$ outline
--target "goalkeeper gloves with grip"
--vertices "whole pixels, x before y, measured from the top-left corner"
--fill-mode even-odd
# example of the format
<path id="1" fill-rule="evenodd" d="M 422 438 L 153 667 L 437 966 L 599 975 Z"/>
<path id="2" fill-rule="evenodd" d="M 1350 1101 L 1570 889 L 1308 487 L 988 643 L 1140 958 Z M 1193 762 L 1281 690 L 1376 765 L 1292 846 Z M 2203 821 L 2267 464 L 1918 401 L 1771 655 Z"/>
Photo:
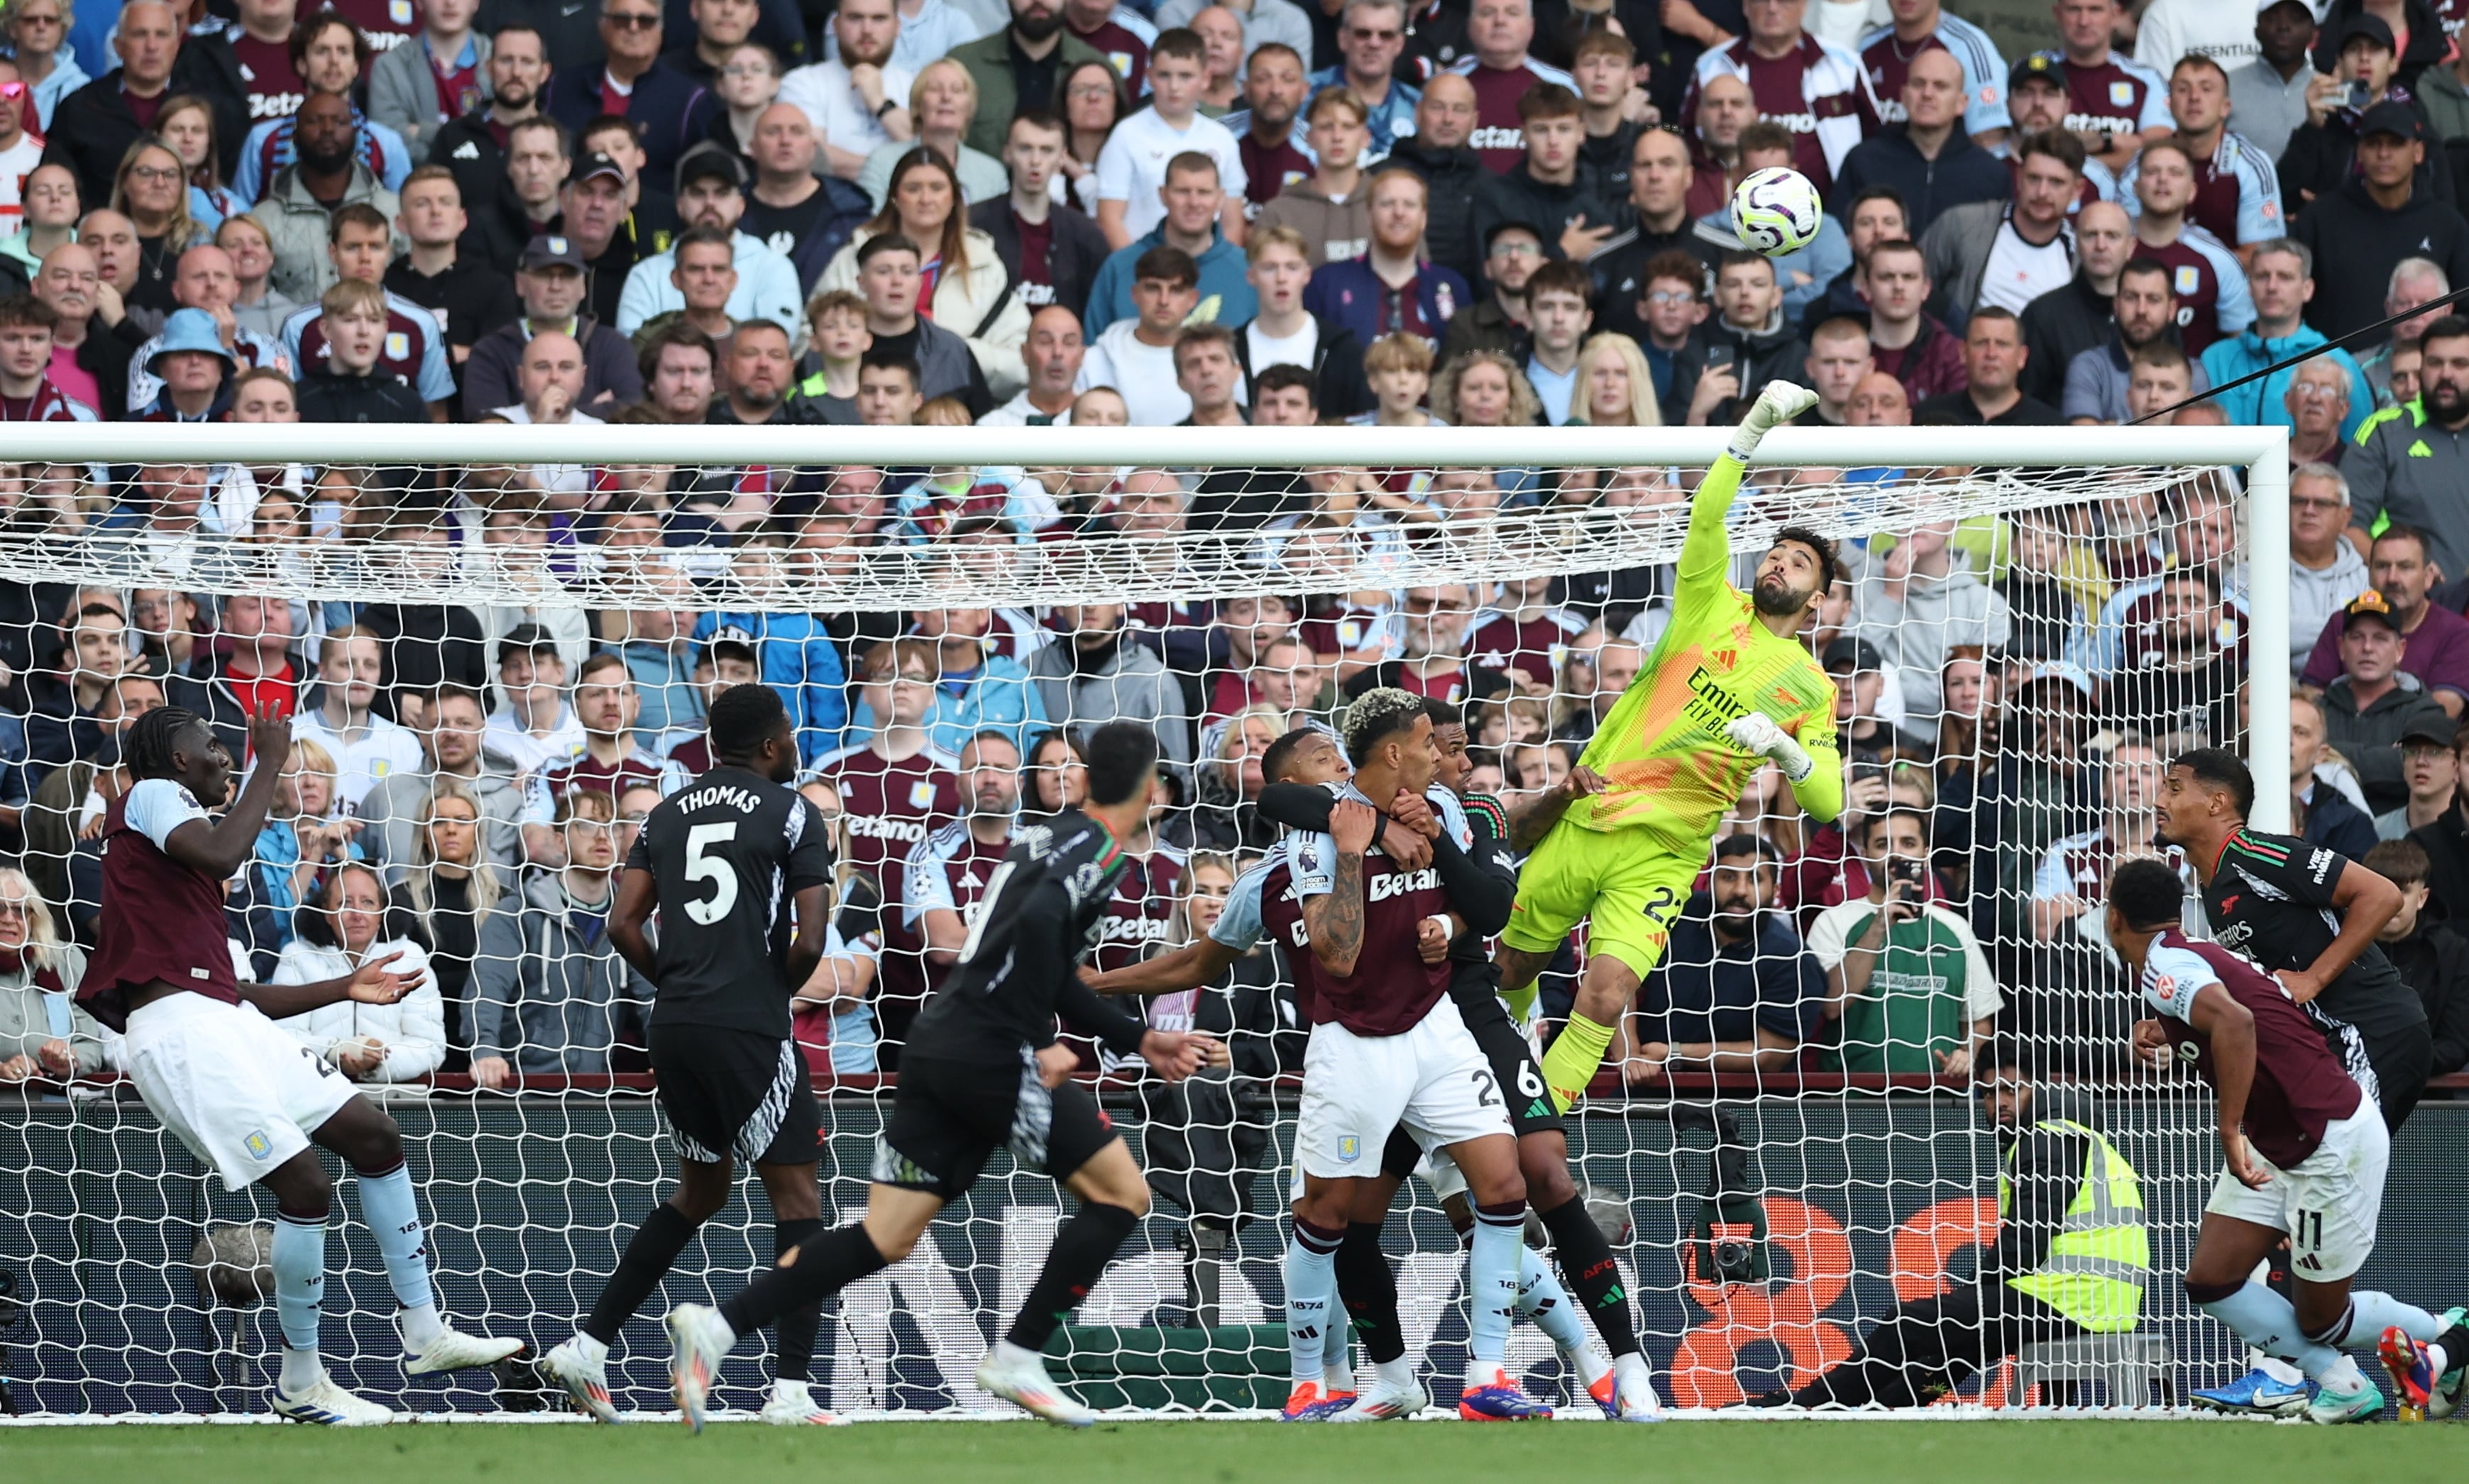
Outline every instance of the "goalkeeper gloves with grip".
<path id="1" fill-rule="evenodd" d="M 1736 428 L 1727 448 L 1727 454 L 1745 464 L 1766 432 L 1789 422 L 1818 403 L 1817 393 L 1779 379 L 1767 383 L 1753 406 Z"/>
<path id="2" fill-rule="evenodd" d="M 1795 784 L 1808 778 L 1815 765 L 1807 752 L 1773 720 L 1762 712 L 1751 712 L 1729 723 L 1724 733 L 1730 741 L 1746 751 L 1771 759 L 1778 763 L 1788 779 Z"/>

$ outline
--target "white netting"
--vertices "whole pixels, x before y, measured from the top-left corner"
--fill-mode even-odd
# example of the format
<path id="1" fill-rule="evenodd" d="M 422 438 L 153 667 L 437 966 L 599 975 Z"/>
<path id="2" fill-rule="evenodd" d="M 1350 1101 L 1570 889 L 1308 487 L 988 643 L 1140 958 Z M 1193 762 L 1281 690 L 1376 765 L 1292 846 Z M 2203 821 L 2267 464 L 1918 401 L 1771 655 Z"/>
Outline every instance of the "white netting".
<path id="1" fill-rule="evenodd" d="M 437 984 L 401 1009 L 290 1027 L 312 1052 L 357 1068 L 404 1125 L 429 1216 L 443 1305 L 469 1327 L 549 1346 L 568 1333 L 670 1176 L 640 1049 L 645 994 L 584 921 L 635 817 L 702 765 L 701 710 L 713 684 L 761 678 L 790 700 L 816 799 L 842 818 L 840 943 L 801 1004 L 800 1035 L 825 1102 L 825 1217 L 855 1216 L 905 1032 L 1001 850 L 1009 795 L 1034 815 L 1073 787 L 1067 733 L 1124 714 L 1157 726 L 1171 775 L 1097 957 L 1110 967 L 1183 943 L 1278 831 L 1254 810 L 1266 744 L 1294 726 L 1327 725 L 1353 688 L 1400 682 L 1466 707 L 1477 788 L 1516 806 L 1563 777 L 1602 708 L 1650 661 L 1700 460 L 1457 471 L 1407 467 L 1386 447 L 1326 470 L 981 463 L 838 487 L 829 473 L 765 483 L 771 517 L 731 533 L 745 467 L 710 499 L 672 497 L 687 473 L 593 475 L 582 499 L 536 504 L 455 465 L 424 481 L 264 468 L 249 482 L 290 507 L 193 532 L 144 510 L 115 527 L 0 529 L 0 628 L 16 853 L 60 940 L 90 943 L 99 909 L 92 823 L 114 790 L 117 730 L 159 696 L 231 729 L 242 695 L 292 692 L 334 774 L 293 777 L 232 899 L 233 940 L 257 974 L 313 977 L 373 936 L 425 947 Z M 2113 859 L 2142 849 L 2139 743 L 2246 745 L 2239 697 L 2251 596 L 2235 473 L 2184 463 L 2130 469 L 1961 467 L 1941 451 L 1904 470 L 1760 469 L 1737 503 L 1734 550 L 1755 554 L 1786 521 L 1845 537 L 1851 581 L 1821 614 L 1820 651 L 1838 664 L 1853 798 L 1918 809 L 1947 926 L 1891 989 L 1920 1009 L 1837 1010 L 1818 954 L 1869 886 L 1858 845 L 1804 818 L 1769 771 L 1718 832 L 1765 841 L 1773 937 L 1720 958 L 1703 907 L 1687 916 L 1615 1075 L 1570 1130 L 1579 1174 L 1608 1217 L 1659 1386 L 1687 1405 L 1733 1401 L 1835 1362 L 1892 1304 L 1969 1282 L 1996 1227 L 1996 1141 L 1942 1057 L 2013 1036 L 2054 1100 L 2107 1127 L 2142 1178 L 2157 1269 L 2181 1263 L 2216 1159 L 2208 1109 L 2183 1080 L 2155 1081 L 2124 1055 L 2134 1002 L 2079 915 Z M 0 1367 L 26 1409 L 96 1413 L 260 1408 L 274 1329 L 248 1273 L 268 1199 L 228 1193 L 113 1079 L 120 1049 L 41 991 L 78 977 L 73 946 L 0 972 L 0 1067 L 33 1078 L 0 1112 L 0 1266 L 23 1308 L 0 1300 Z M 1058 1373 L 1099 1405 L 1273 1406 L 1285 1390 L 1277 1256 L 1302 1044 L 1282 961 L 1263 947 L 1215 988 L 1148 1007 L 1229 1035 L 1234 1075 L 1175 1091 L 1115 1075 L 1103 1090 L 1163 1198 L 1058 1344 Z M 915 1256 L 836 1302 L 816 1360 L 817 1390 L 849 1410 L 988 1406 L 968 1373 L 1026 1291 L 1060 1213 L 1051 1185 L 997 1158 L 991 1174 Z M 393 1363 L 384 1280 L 347 1177 L 326 1339 L 345 1380 L 415 1407 L 526 1408 L 542 1397 L 520 1371 L 405 1384 Z M 1465 1353 L 1460 1247 L 1419 1183 L 1390 1230 L 1410 1349 L 1452 1376 Z M 666 1299 L 732 1289 L 771 1254 L 770 1217 L 750 1187 L 686 1249 Z M 2142 1307 L 2177 1387 L 2219 1379 L 2227 1347 L 2157 1280 Z M 666 1405 L 655 1302 L 629 1327 L 614 1373 L 621 1407 Z M 496 881 L 494 909 L 431 817 L 469 813 Z M 1521 1325 L 1511 1362 L 1558 1395 L 1549 1342 Z M 1545 1032 L 1569 1007 L 1578 945 L 1542 981 Z M 742 1352 L 723 1401 L 751 1405 L 770 1360 Z M 1748 1044 L 1713 1068 L 1653 1051 L 1705 1039 Z M 352 914 L 357 857 L 386 894 L 372 926 Z M 401 516 L 405 483 L 454 493 L 434 519 Z"/>

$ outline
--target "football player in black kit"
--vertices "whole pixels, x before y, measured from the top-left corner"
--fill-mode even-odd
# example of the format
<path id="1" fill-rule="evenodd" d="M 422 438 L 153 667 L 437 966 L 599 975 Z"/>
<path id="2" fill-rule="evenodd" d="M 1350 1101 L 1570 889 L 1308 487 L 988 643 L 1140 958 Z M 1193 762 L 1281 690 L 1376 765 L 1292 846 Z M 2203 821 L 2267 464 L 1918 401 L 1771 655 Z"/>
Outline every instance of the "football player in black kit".
<path id="1" fill-rule="evenodd" d="M 2259 962 L 2314 1019 L 2349 1073 L 2374 1095 L 2386 1128 L 2396 1132 L 2420 1099 L 2432 1066 L 2432 1043 L 2423 1002 L 2376 947 L 2376 936 L 2402 904 L 2399 890 L 2365 866 L 2294 836 L 2266 834 L 2247 827 L 2256 788 L 2245 762 L 2226 751 L 2207 747 L 2171 760 L 2159 805 L 2161 836 L 2183 851 L 2194 869 L 2210 932 L 2221 946 Z M 2296 1415 L 2307 1406 L 2306 1381 L 2296 1367 L 2265 1356 L 2254 1370 L 2227 1386 L 2190 1393 L 2197 1406 L 2219 1411 Z M 2273 1289 L 2287 1293 L 2290 1280 L 2283 1252 L 2273 1259 Z"/>
<path id="2" fill-rule="evenodd" d="M 717 766 L 652 810 L 625 862 L 608 931 L 614 947 L 658 987 L 646 1035 L 659 1101 L 679 1154 L 679 1184 L 637 1229 L 578 1333 L 552 1349 L 542 1363 L 587 1413 L 606 1423 L 618 1421 L 605 1373 L 609 1349 L 697 1230 L 727 1202 L 737 1158 L 753 1163 L 773 1210 L 775 1254 L 785 1254 L 823 1228 L 817 1173 L 822 1125 L 803 1057 L 792 1039 L 792 998 L 822 956 L 834 863 L 824 824 L 814 806 L 787 785 L 799 764 L 793 726 L 778 693 L 760 684 L 726 689 L 710 706 L 707 734 Z M 776 1316 L 777 1370 L 762 1419 L 784 1426 L 834 1423 L 811 1399 L 808 1372 L 819 1322 L 819 1309 L 807 1304 Z"/>
<path id="3" fill-rule="evenodd" d="M 1119 1052 L 1139 1055 L 1159 1076 L 1176 1081 L 1224 1055 L 1223 1045 L 1206 1034 L 1154 1031 L 1099 997 L 1077 972 L 1097 940 L 1125 857 L 1119 842 L 1137 829 L 1147 811 L 1158 746 L 1149 729 L 1121 721 L 1097 728 L 1087 740 L 1087 804 L 1023 831 L 994 876 L 952 974 L 913 1023 L 889 1120 L 878 1142 L 865 1217 L 807 1240 L 718 1309 L 681 1304 L 668 1313 L 672 1382 L 683 1420 L 700 1429 L 722 1360 L 739 1336 L 906 1258 L 940 1210 L 971 1188 L 990 1153 L 1006 1148 L 1021 1166 L 1042 1170 L 1080 1198 L 1080 1208 L 1058 1231 L 1042 1270 L 1005 1336 L 980 1362 L 977 1384 L 1053 1423 L 1085 1427 L 1096 1418 L 1053 1385 L 1039 1354 L 1064 1317 L 1087 1295 L 1149 1206 L 1144 1175 L 1090 1095 L 1068 1081 L 1078 1058 L 1055 1037 L 1058 1013 Z"/>

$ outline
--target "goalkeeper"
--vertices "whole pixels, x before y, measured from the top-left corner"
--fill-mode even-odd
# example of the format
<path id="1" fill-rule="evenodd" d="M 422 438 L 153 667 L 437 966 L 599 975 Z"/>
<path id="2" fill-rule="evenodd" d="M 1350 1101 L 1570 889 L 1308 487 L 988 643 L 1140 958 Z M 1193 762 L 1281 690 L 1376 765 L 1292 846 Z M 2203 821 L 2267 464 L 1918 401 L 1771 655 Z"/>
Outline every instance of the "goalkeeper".
<path id="1" fill-rule="evenodd" d="M 1573 1014 L 1541 1061 L 1544 1079 L 1563 1111 L 1582 1097 L 1614 1035 L 1614 1028 L 1664 950 L 1669 929 L 1706 864 L 1712 833 L 1765 758 L 1780 764 L 1801 806 L 1822 823 L 1835 819 L 1845 802 L 1833 682 L 1798 638 L 1832 584 L 1835 553 L 1830 541 L 1800 526 L 1784 527 L 1761 561 L 1751 593 L 1731 585 L 1726 518 L 1750 456 L 1765 433 L 1816 404 L 1815 394 L 1787 383 L 1768 383 L 1696 492 L 1668 627 L 1648 662 L 1597 730 L 1568 785 L 1546 800 L 1565 811 L 1527 860 L 1498 955 L 1501 985 L 1521 1020 L 1532 1006 L 1534 981 L 1581 920 L 1591 917 L 1587 958 Z"/>

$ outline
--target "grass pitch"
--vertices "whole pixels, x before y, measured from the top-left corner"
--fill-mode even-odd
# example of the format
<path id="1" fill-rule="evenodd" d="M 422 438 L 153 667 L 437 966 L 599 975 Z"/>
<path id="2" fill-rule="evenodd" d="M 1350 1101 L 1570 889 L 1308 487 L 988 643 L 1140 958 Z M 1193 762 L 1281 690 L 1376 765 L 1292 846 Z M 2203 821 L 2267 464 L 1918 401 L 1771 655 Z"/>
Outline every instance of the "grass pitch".
<path id="1" fill-rule="evenodd" d="M 1023 1423 L 902 1423 L 792 1433 L 751 1423 L 715 1426 L 698 1438 L 674 1426 L 401 1426 L 361 1431 L 218 1426 L 0 1428 L 0 1478 L 18 1484 L 816 1484 L 819 1481 L 964 1481 L 968 1484 L 1422 1484 L 1477 1479 L 1488 1484 L 1650 1478 L 1719 1484 L 1809 1480 L 1831 1484 L 2002 1484 L 2211 1480 L 2457 1484 L 2469 1434 L 2439 1424 L 2331 1428 L 2253 1423 L 2065 1421 L 1875 1422 L 1679 1422 L 1653 1427 L 1396 1424 L 1348 1428 L 1211 1422 L 1110 1424 L 1078 1435 Z"/>

